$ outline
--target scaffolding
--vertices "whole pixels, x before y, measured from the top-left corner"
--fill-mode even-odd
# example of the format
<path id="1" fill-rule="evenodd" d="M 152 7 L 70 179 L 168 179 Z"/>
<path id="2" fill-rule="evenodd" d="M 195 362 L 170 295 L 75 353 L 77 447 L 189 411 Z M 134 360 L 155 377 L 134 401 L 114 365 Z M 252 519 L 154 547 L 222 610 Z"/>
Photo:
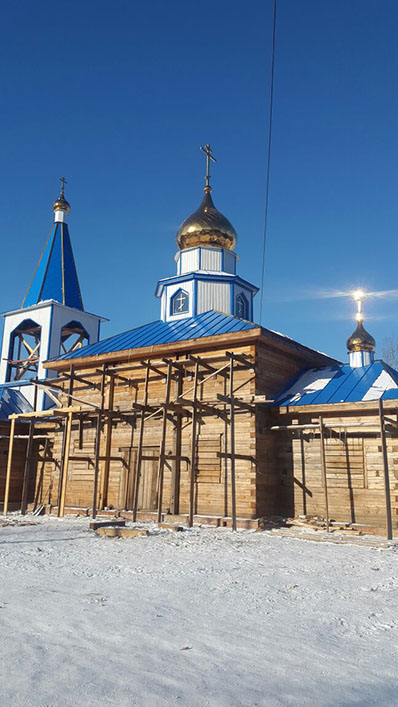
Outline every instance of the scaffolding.
<path id="1" fill-rule="evenodd" d="M 43 469 L 46 462 L 56 462 L 49 452 L 49 435 L 35 435 L 35 424 L 42 422 L 55 422 L 58 431 L 62 430 L 62 454 L 58 462 L 60 470 L 58 481 L 58 517 L 64 517 L 69 463 L 75 460 L 91 460 L 94 465 L 91 515 L 94 519 L 98 512 L 106 508 L 110 463 L 115 460 L 126 465 L 125 457 L 111 455 L 111 442 L 114 421 L 126 421 L 138 430 L 137 462 L 133 482 L 132 521 L 137 521 L 138 501 L 143 462 L 145 458 L 143 451 L 144 433 L 149 420 L 154 419 L 161 420 L 157 476 L 157 521 L 162 521 L 163 492 L 165 463 L 173 461 L 172 489 L 175 502 L 174 512 L 178 514 L 180 463 L 185 462 L 189 467 L 189 503 L 188 526 L 192 528 L 195 511 L 195 484 L 196 478 L 198 426 L 202 415 L 220 416 L 229 427 L 229 446 L 221 455 L 229 466 L 229 486 L 231 501 L 231 525 L 234 531 L 237 526 L 236 502 L 235 441 L 235 414 L 237 410 L 254 414 L 256 404 L 268 402 L 266 396 L 239 394 L 239 389 L 252 380 L 250 376 L 255 370 L 254 358 L 250 355 L 226 351 L 221 355 L 202 357 L 190 355 L 183 359 L 164 358 L 153 360 L 149 358 L 130 364 L 107 364 L 83 374 L 76 372 L 72 364 L 69 371 L 47 381 L 33 380 L 36 387 L 45 391 L 54 404 L 51 409 L 10 415 L 11 424 L 4 504 L 4 515 L 8 513 L 9 490 L 12 471 L 16 420 L 29 420 L 29 426 L 21 503 L 21 512 L 26 514 L 28 487 L 31 475 L 34 437 L 40 437 L 43 446 L 42 455 L 38 457 Z M 129 409 L 122 411 L 114 406 L 115 385 L 137 387 L 137 382 L 126 375 L 135 372 L 145 371 L 141 401 L 133 400 Z M 87 419 L 95 423 L 94 458 L 71 454 L 71 441 L 73 424 L 78 424 L 79 449 L 83 449 L 84 423 Z M 214 399 L 203 401 L 199 393 L 204 384 L 219 376 L 224 378 L 227 395 L 217 394 Z M 164 399 L 155 405 L 149 404 L 150 375 L 164 379 Z M 191 426 L 190 456 L 181 455 L 181 430 L 184 417 Z M 98 401 L 94 403 L 74 394 L 76 382 L 98 391 Z M 175 433 L 173 455 L 166 454 L 166 435 L 171 424 Z M 235 386 L 235 372 L 246 370 L 249 376 L 245 382 Z M 183 392 L 183 379 L 191 376 L 192 386 Z M 105 454 L 101 455 L 101 444 L 105 441 Z M 101 475 L 101 462 L 104 462 Z"/>
<path id="2" fill-rule="evenodd" d="M 326 523 L 326 529 L 329 534 L 330 529 L 329 497 L 326 468 L 325 445 L 325 431 L 334 432 L 340 434 L 343 429 L 348 432 L 351 430 L 357 432 L 358 430 L 374 434 L 380 438 L 383 468 L 384 496 L 385 500 L 385 517 L 386 539 L 393 540 L 391 496 L 389 467 L 386 437 L 386 431 L 394 436 L 398 434 L 398 421 L 385 416 L 383 399 L 375 401 L 378 406 L 378 418 L 377 422 L 364 420 L 363 422 L 354 421 L 336 422 L 325 421 L 324 417 L 320 415 L 317 422 L 298 424 L 273 425 L 265 428 L 265 431 L 288 431 L 294 434 L 296 432 L 311 431 L 319 434 L 320 450 L 321 470 L 324 494 L 324 515 Z"/>

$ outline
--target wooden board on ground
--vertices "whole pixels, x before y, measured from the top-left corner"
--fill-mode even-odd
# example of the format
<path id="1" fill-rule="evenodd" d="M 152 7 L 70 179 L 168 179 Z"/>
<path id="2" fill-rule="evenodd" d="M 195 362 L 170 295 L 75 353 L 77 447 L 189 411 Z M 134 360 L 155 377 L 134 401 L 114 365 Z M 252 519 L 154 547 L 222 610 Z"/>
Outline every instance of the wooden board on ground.
<path id="1" fill-rule="evenodd" d="M 123 520 L 108 520 L 106 521 L 94 521 L 90 522 L 89 526 L 91 530 L 98 530 L 99 528 L 110 527 L 124 527 L 127 521 Z"/>
<path id="2" fill-rule="evenodd" d="M 100 536 L 113 537 L 128 538 L 142 536 L 148 536 L 150 531 L 142 529 L 137 529 L 118 527 L 113 527 L 107 526 L 105 527 L 101 527 L 96 530 L 96 533 Z"/>
<path id="3" fill-rule="evenodd" d="M 182 532 L 184 529 L 184 527 L 172 523 L 162 522 L 158 522 L 158 527 L 163 529 L 174 530 L 172 531 Z"/>

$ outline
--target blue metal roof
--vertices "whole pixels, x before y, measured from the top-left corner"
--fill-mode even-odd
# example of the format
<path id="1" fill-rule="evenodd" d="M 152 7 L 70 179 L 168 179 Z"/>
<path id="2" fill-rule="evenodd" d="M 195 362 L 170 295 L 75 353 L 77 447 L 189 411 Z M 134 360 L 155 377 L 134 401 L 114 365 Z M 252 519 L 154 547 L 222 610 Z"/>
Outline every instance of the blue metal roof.
<path id="1" fill-rule="evenodd" d="M 244 287 L 256 294 L 259 290 L 259 288 L 235 274 L 216 273 L 205 271 L 195 271 L 180 275 L 176 275 L 161 279 L 158 283 L 155 293 L 156 297 L 160 298 L 162 294 L 165 285 L 170 284 L 176 284 L 194 280 L 199 281 L 233 283 Z"/>
<path id="2" fill-rule="evenodd" d="M 59 357 L 55 360 L 70 359 L 96 355 L 182 341 L 188 339 L 193 339 L 259 328 L 258 325 L 212 310 L 211 311 L 177 321 L 165 322 L 159 320 L 136 328 L 74 351 Z"/>
<path id="3" fill-rule="evenodd" d="M 0 384 L 0 420 L 8 420 L 9 415 L 17 413 L 31 412 L 33 408 L 24 396 L 19 390 L 10 388 L 9 385 L 1 386 Z"/>
<path id="4" fill-rule="evenodd" d="M 338 365 L 311 369 L 299 372 L 275 397 L 274 406 L 320 405 L 347 402 L 357 402 L 392 397 L 392 392 L 398 388 L 398 373 L 382 361 L 375 361 L 371 365 L 358 368 L 352 368 L 348 365 Z"/>
<path id="5" fill-rule="evenodd" d="M 45 300 L 54 300 L 60 303 L 80 310 L 84 310 L 68 227 L 66 223 L 55 222 L 47 240 L 32 281 L 22 303 L 22 307 L 28 307 Z"/>
<path id="6" fill-rule="evenodd" d="M 387 400 L 393 400 L 398 399 L 398 387 L 396 388 L 390 389 L 384 392 L 382 396 L 381 395 L 382 399 Z"/>

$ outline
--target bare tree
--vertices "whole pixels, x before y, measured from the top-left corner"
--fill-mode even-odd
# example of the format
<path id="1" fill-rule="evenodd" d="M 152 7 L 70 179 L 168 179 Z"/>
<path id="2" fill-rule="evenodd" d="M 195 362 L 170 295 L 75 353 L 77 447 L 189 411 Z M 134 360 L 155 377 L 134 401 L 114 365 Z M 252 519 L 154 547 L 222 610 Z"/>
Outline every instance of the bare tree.
<path id="1" fill-rule="evenodd" d="M 387 337 L 383 340 L 382 351 L 382 357 L 385 362 L 393 368 L 398 370 L 398 344 L 396 339 L 393 335 L 389 337 Z"/>

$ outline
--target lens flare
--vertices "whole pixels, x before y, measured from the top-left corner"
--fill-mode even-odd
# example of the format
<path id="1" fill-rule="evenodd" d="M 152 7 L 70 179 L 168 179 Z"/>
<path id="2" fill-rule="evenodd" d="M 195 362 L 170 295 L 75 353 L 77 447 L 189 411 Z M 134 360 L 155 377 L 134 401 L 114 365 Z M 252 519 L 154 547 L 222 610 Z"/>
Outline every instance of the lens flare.
<path id="1" fill-rule="evenodd" d="M 352 295 L 355 301 L 357 301 L 357 302 L 363 299 L 365 295 L 365 292 L 359 288 L 352 293 Z"/>

